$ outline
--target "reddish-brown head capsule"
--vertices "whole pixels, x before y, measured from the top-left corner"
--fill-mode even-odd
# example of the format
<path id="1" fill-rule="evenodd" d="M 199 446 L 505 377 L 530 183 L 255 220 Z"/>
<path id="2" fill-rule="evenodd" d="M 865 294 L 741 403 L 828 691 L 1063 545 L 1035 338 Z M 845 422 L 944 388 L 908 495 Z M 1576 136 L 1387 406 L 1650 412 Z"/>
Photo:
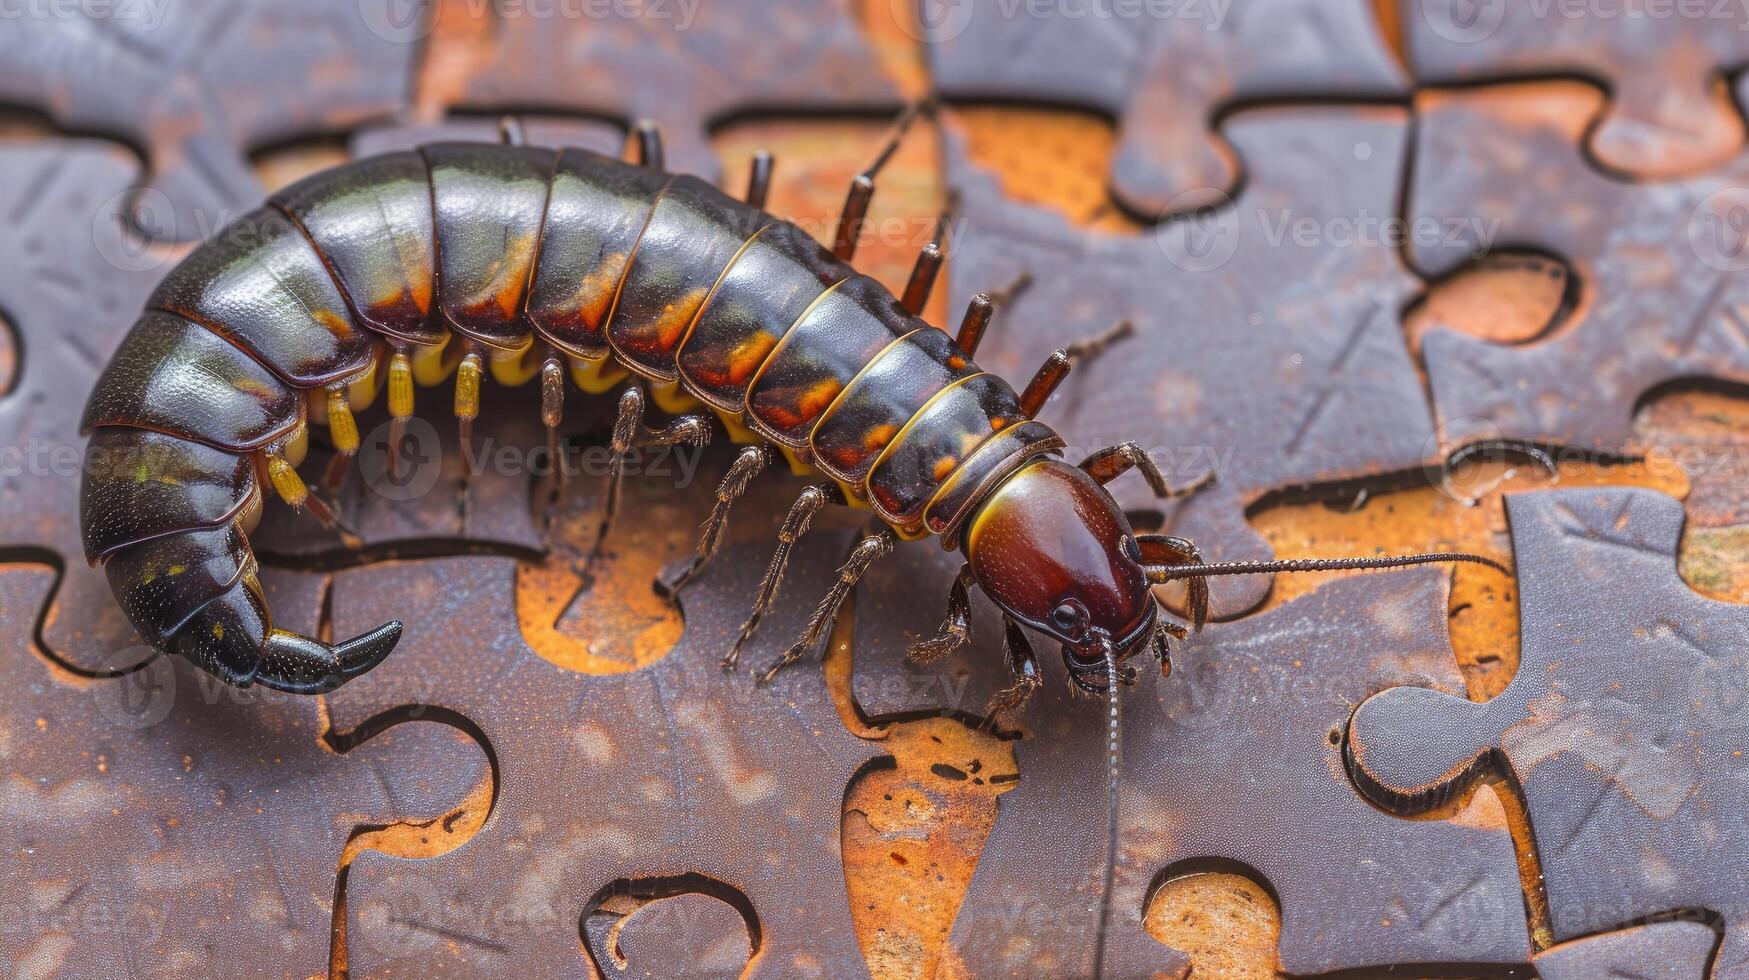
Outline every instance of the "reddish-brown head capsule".
<path id="1" fill-rule="evenodd" d="M 1103 668 L 1108 642 L 1123 660 L 1149 641 L 1157 611 L 1128 519 L 1108 493 L 1084 471 L 1048 457 L 1016 471 L 992 492 L 969 523 L 962 547 L 979 586 L 1010 616 L 1060 641 L 1072 668 Z"/>

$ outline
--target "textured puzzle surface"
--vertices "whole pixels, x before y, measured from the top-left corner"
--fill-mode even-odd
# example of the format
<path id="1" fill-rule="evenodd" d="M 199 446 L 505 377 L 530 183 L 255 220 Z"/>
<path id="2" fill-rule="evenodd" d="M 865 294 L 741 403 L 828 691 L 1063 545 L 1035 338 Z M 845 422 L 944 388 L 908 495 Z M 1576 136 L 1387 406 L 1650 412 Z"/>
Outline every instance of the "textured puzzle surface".
<path id="1" fill-rule="evenodd" d="M 1565 939 L 1672 910 L 1707 909 L 1724 919 L 1725 937 L 1714 976 L 1744 976 L 1749 960 L 1743 948 L 1745 859 L 1741 813 L 1744 650 L 1749 643 L 1749 609 L 1702 598 L 1673 573 L 1683 514 L 1677 501 L 1646 490 L 1548 491 L 1508 499 L 1524 629 L 1519 673 L 1508 689 L 1483 705 L 1435 692 L 1401 689 L 1381 693 L 1360 706 L 1353 719 L 1350 746 L 1356 772 L 1382 801 L 1405 810 L 1448 796 L 1477 773 L 1491 753 L 1501 753 L 1524 792 L 1541 859 L 1555 935 Z"/>
<path id="2" fill-rule="evenodd" d="M 1749 976 L 1741 729 L 1749 619 L 1749 592 L 1748 397 L 1745 21 L 1739 4 L 1578 5 L 1421 0 L 1258 0 L 1106 5 L 823 0 L 589 3 L 132 0 L 0 11 L 0 514 L 0 966 L 9 975 L 1005 977 L 1039 973 L 1242 980 L 1321 974 L 1694 980 Z M 636 120 L 663 127 L 669 167 L 743 186 L 750 152 L 777 143 L 776 209 L 825 235 L 898 105 L 933 88 L 944 101 L 884 169 L 857 262 L 896 288 L 944 209 L 948 266 L 929 316 L 949 321 L 977 291 L 1000 293 L 979 361 L 1020 386 L 1052 350 L 1128 321 L 1130 334 L 1081 362 L 1041 413 L 1081 456 L 1129 439 L 1153 450 L 1175 486 L 1216 478 L 1187 499 L 1157 502 L 1132 473 L 1112 487 L 1139 522 L 1191 537 L 1214 560 L 1453 547 L 1516 559 L 1516 581 L 1489 570 L 1216 580 L 1216 623 L 1123 693 L 1117 856 L 1107 888 L 1105 701 L 1067 692 L 1055 650 L 1040 644 L 1046 684 L 1025 709 L 987 721 L 988 698 L 1008 682 L 999 612 L 974 596 L 970 645 L 927 668 L 904 661 L 905 645 L 936 630 L 960 556 L 912 543 L 873 569 L 816 660 L 756 687 L 749 676 L 794 640 L 867 515 L 828 510 L 799 545 L 777 606 L 734 674 L 716 666 L 744 618 L 799 480 L 771 471 L 737 504 L 722 555 L 674 601 L 667 592 L 734 450 L 640 457 L 604 550 L 592 556 L 611 399 L 569 398 L 565 434 L 581 471 L 550 501 L 536 395 L 489 386 L 477 437 L 509 455 L 471 477 L 462 470 L 447 387 L 418 390 L 411 476 L 384 478 L 381 405 L 359 417 L 368 447 L 337 498 L 363 548 L 275 507 L 253 537 L 279 623 L 337 637 L 403 618 L 408 635 L 378 671 L 319 700 L 236 693 L 141 646 L 76 542 L 80 407 L 142 300 L 188 246 L 312 168 L 439 138 L 493 139 L 499 112 L 517 112 L 530 142 L 617 152 Z M 330 453 L 318 428 L 307 475 Z"/>
<path id="3" fill-rule="evenodd" d="M 0 27 L 0 100 L 41 111 L 66 129 L 117 138 L 143 151 L 150 174 L 125 213 L 158 240 L 191 241 L 209 236 L 257 202 L 261 191 L 247 158 L 252 149 L 279 141 L 347 128 L 369 118 L 389 116 L 406 104 L 423 4 L 405 5 L 393 0 L 144 0 L 82 5 L 22 4 Z"/>

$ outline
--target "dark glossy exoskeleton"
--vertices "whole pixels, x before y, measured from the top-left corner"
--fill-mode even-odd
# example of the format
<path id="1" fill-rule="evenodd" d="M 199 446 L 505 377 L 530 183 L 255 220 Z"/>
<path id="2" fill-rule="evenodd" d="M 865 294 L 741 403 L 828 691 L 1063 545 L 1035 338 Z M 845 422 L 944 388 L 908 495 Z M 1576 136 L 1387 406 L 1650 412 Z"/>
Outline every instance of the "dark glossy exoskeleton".
<path id="1" fill-rule="evenodd" d="M 1149 647 L 1166 663 L 1167 637 L 1188 631 L 1158 610 L 1152 584 L 1187 578 L 1193 627 L 1207 615 L 1206 575 L 1313 567 L 1313 562 L 1205 566 L 1190 541 L 1135 533 L 1102 484 L 1138 467 L 1161 495 L 1170 491 L 1146 454 L 1131 444 L 1101 451 L 1074 467 L 1060 459 L 1064 441 L 1034 417 L 1070 367 L 1070 351 L 1056 353 L 1022 393 L 972 361 L 993 305 L 979 296 L 954 337 L 917 318 L 942 256 L 926 247 L 903 300 L 848 265 L 873 185 L 873 167 L 854 184 L 832 252 L 762 209 L 770 158 L 758 160 L 746 202 L 691 177 L 663 173 L 653 132 L 644 131 L 641 166 L 583 151 L 527 148 L 508 125 L 504 144 L 441 143 L 343 165 L 293 185 L 197 249 L 168 276 L 98 382 L 83 420 L 91 438 L 81 509 L 86 557 L 103 565 L 120 604 L 144 638 L 233 684 L 314 693 L 369 670 L 396 645 L 398 621 L 336 645 L 276 628 L 263 599 L 248 536 L 261 512 L 264 488 L 331 525 L 337 516 L 297 475 L 310 425 L 325 425 L 337 455 L 323 482 L 335 487 L 360 443 L 354 414 L 385 390 L 396 442 L 420 387 L 454 381 L 454 409 L 466 438 L 486 375 L 511 386 L 539 379 L 549 440 L 556 441 L 568 382 L 602 394 L 626 382 L 612 441 L 615 460 L 641 445 L 705 441 L 709 416 L 684 413 L 702 404 L 747 446 L 722 485 L 689 578 L 717 549 L 732 500 L 780 454 L 831 481 L 806 488 L 789 515 L 754 610 L 724 665 L 731 666 L 776 594 L 791 548 L 819 508 L 840 497 L 866 504 L 885 526 L 858 545 L 800 640 L 764 677 L 813 648 L 861 574 L 898 541 L 933 536 L 966 555 L 941 632 L 911 649 L 919 660 L 945 655 L 968 639 L 968 588 L 975 583 L 1006 612 L 1008 657 L 1017 679 L 996 707 L 1017 705 L 1040 681 L 1022 625 L 1060 642 L 1072 680 L 1091 691 L 1134 672 L 1122 662 Z M 645 387 L 680 418 L 657 430 L 642 424 Z M 1350 561 L 1352 568 L 1452 557 Z M 616 464 L 607 499 L 611 519 L 620 473 Z"/>

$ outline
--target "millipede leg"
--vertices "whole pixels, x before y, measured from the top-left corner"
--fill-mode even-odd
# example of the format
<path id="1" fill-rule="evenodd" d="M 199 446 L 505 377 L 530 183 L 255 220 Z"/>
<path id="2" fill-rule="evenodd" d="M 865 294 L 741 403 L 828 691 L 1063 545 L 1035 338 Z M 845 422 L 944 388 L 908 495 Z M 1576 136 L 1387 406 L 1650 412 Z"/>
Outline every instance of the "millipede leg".
<path id="1" fill-rule="evenodd" d="M 874 179 L 898 149 L 903 137 L 916 117 L 930 104 L 926 100 L 908 105 L 895 122 L 888 138 L 869 167 L 853 179 L 834 237 L 833 253 L 842 261 L 849 262 L 854 256 L 863 223 L 874 192 Z"/>
<path id="2" fill-rule="evenodd" d="M 974 357 L 993 315 L 994 303 L 988 294 L 981 293 L 974 296 L 969 303 L 956 335 L 956 342 L 962 352 L 969 358 Z"/>
<path id="3" fill-rule="evenodd" d="M 347 547 L 355 549 L 362 547 L 362 539 L 343 523 L 334 509 L 320 497 L 313 495 L 296 471 L 276 448 L 264 454 L 268 481 L 282 501 L 294 509 L 308 514 L 326 529 L 338 533 Z"/>
<path id="4" fill-rule="evenodd" d="M 1122 321 L 1098 335 L 1071 343 L 1064 350 L 1072 361 L 1083 361 L 1098 355 L 1115 343 L 1132 335 L 1134 331 L 1133 324 L 1127 320 Z"/>
<path id="5" fill-rule="evenodd" d="M 414 402 L 414 384 L 410 359 L 405 349 L 396 349 L 390 359 L 387 381 L 387 401 L 391 420 L 386 449 L 386 470 L 391 477 L 398 477 L 400 473 L 400 453 L 407 423 L 413 412 Z"/>
<path id="6" fill-rule="evenodd" d="M 759 587 L 758 594 L 749 617 L 742 625 L 739 636 L 721 662 L 724 670 L 733 670 L 738 662 L 741 651 L 757 630 L 763 616 L 775 598 L 795 543 L 806 531 L 819 511 L 833 500 L 833 491 L 825 486 L 817 485 L 806 488 L 791 507 L 778 534 L 778 544 Z"/>
<path id="7" fill-rule="evenodd" d="M 592 552 L 599 551 L 617 512 L 626 461 L 634 447 L 654 445 L 687 445 L 701 448 L 708 443 L 710 435 L 709 419 L 701 415 L 681 416 L 660 430 L 649 430 L 643 426 L 644 404 L 642 390 L 634 384 L 622 393 L 611 440 L 611 459 L 607 476 L 602 518 Z"/>
<path id="8" fill-rule="evenodd" d="M 1042 685 L 1042 675 L 1037 657 L 1022 628 L 1010 618 L 1005 616 L 1004 655 L 1014 682 L 992 695 L 987 707 L 984 727 L 993 728 L 998 717 L 1022 707 Z"/>
<path id="9" fill-rule="evenodd" d="M 506 115 L 499 118 L 498 123 L 499 139 L 503 145 L 519 147 L 527 145 L 526 135 L 521 121 L 517 116 Z"/>
<path id="10" fill-rule="evenodd" d="M 810 651 L 817 647 L 835 619 L 842 604 L 861 578 L 875 562 L 891 553 L 896 543 L 893 531 L 884 529 L 863 539 L 854 548 L 827 594 L 816 609 L 801 637 L 776 661 L 757 676 L 757 683 L 769 683 L 780 671 L 800 660 Z"/>
<path id="11" fill-rule="evenodd" d="M 565 397 L 565 372 L 563 360 L 556 349 L 548 345 L 541 373 L 541 415 L 546 434 L 549 465 L 551 469 L 546 522 L 549 528 L 554 511 L 554 505 L 562 494 L 566 479 L 566 468 L 560 452 L 559 428 L 562 423 Z"/>
<path id="12" fill-rule="evenodd" d="M 1133 468 L 1138 469 L 1157 497 L 1164 499 L 1186 496 L 1205 487 L 1215 479 L 1212 471 L 1193 484 L 1176 490 L 1172 489 L 1150 454 L 1132 441 L 1097 451 L 1084 459 L 1077 466 L 1102 485 L 1106 485 Z"/>
<path id="13" fill-rule="evenodd" d="M 915 263 L 901 301 L 902 306 L 914 316 L 921 314 L 927 302 L 943 263 L 943 251 L 938 243 L 932 242 L 923 247 Z"/>
<path id="14" fill-rule="evenodd" d="M 465 477 L 470 478 L 476 475 L 475 457 L 472 449 L 472 426 L 479 413 L 481 380 L 484 373 L 484 360 L 477 344 L 469 342 L 457 369 L 455 384 L 454 411 L 458 421 L 458 440 L 463 460 Z"/>
<path id="15" fill-rule="evenodd" d="M 1203 564 L 1203 558 L 1197 546 L 1188 539 L 1170 535 L 1137 535 L 1136 540 L 1144 564 L 1164 565 Z M 1206 577 L 1187 578 L 1187 602 L 1193 629 L 1200 631 L 1208 619 L 1210 595 Z"/>
<path id="16" fill-rule="evenodd" d="M 678 576 L 669 589 L 671 595 L 676 595 L 701 572 L 718 550 L 726 530 L 730 510 L 733 504 L 746 490 L 749 485 L 774 459 L 776 453 L 768 444 L 761 443 L 744 449 L 733 463 L 716 491 L 716 499 L 711 512 L 704 525 L 696 556 L 687 568 Z"/>
<path id="17" fill-rule="evenodd" d="M 906 651 L 907 660 L 920 665 L 929 664 L 950 655 L 969 642 L 971 635 L 969 589 L 972 575 L 969 564 L 963 564 L 950 590 L 947 613 L 941 626 L 933 637 L 910 644 Z"/>
<path id="18" fill-rule="evenodd" d="M 1070 373 L 1072 362 L 1066 349 L 1059 349 L 1051 354 L 1036 372 L 1020 396 L 1020 406 L 1024 417 L 1030 419 L 1035 417 L 1055 390 Z"/>
<path id="19" fill-rule="evenodd" d="M 775 159 L 771 153 L 764 151 L 757 152 L 752 160 L 746 202 L 749 206 L 757 210 L 763 210 L 767 201 Z"/>
<path id="20" fill-rule="evenodd" d="M 659 127 L 653 121 L 641 120 L 636 123 L 634 130 L 637 148 L 638 164 L 649 169 L 660 171 L 664 169 L 664 151 Z"/>
<path id="21" fill-rule="evenodd" d="M 330 438 L 334 448 L 334 453 L 325 472 L 322 485 L 325 493 L 331 497 L 337 495 L 350 464 L 360 447 L 360 439 L 356 421 L 349 404 L 346 386 L 342 385 L 331 389 L 326 394 L 326 409 Z"/>

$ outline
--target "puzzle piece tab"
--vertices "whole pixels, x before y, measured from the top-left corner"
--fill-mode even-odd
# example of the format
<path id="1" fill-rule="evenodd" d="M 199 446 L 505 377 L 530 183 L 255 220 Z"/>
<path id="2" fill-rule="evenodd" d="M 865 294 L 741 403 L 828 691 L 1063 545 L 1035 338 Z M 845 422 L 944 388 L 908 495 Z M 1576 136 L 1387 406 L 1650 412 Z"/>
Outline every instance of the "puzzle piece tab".
<path id="1" fill-rule="evenodd" d="M 1749 663 L 1749 608 L 1700 598 L 1676 574 L 1675 555 L 1685 515 L 1678 501 L 1653 491 L 1623 488 L 1539 492 L 1507 498 L 1518 573 L 1522 646 L 1518 673 L 1504 692 L 1485 704 L 1415 687 L 1382 692 L 1360 705 L 1349 730 L 1352 767 L 1360 784 L 1387 806 L 1408 812 L 1458 794 L 1498 756 L 1523 790 L 1543 872 L 1554 935 L 1563 940 L 1672 911 L 1704 909 L 1723 918 L 1725 938 L 1712 975 L 1723 980 L 1749 976 L 1749 901 L 1744 788 L 1749 785 L 1749 763 L 1741 751 L 1748 718 L 1743 695 Z"/>
<path id="2" fill-rule="evenodd" d="M 1744 120 L 1728 92 L 1725 76 L 1749 62 L 1749 7 L 1737 2 L 1584 4 L 1513 3 L 1507 0 L 1399 0 L 1405 41 L 1416 80 L 1421 84 L 1450 85 L 1558 75 L 1597 80 L 1610 88 L 1610 102 L 1574 122 L 1590 130 L 1588 148 L 1604 166 L 1642 178 L 1701 170 L 1737 152 L 1745 139 Z"/>
<path id="3" fill-rule="evenodd" d="M 533 106 L 592 114 L 623 121 L 651 120 L 660 126 L 666 146 L 666 168 L 714 180 L 722 169 L 708 139 L 709 128 L 734 114 L 773 111 L 862 111 L 896 108 L 903 99 L 862 34 L 850 0 L 714 0 L 708 3 L 652 3 L 639 5 L 636 16 L 543 17 L 535 5 L 501 7 L 493 57 L 467 84 L 463 101 L 468 108 L 517 108 Z"/>
<path id="4" fill-rule="evenodd" d="M 1480 797 L 1450 821 L 1403 821 L 1381 812 L 1357 795 L 1344 772 L 1340 735 L 1354 703 L 1389 685 L 1404 683 L 1461 691 L 1445 628 L 1447 591 L 1443 572 L 1422 570 L 1340 580 L 1287 605 L 1237 623 L 1217 624 L 1179 649 L 1169 678 L 1149 669 L 1135 687 L 1123 691 L 1119 856 L 1103 965 L 1108 976 L 1147 976 L 1187 967 L 1185 958 L 1153 940 L 1141 925 L 1148 894 L 1162 875 L 1193 869 L 1212 859 L 1252 870 L 1275 890 L 1282 908 L 1280 966 L 1294 975 L 1393 963 L 1522 962 L 1530 953 L 1513 845 L 1497 805 Z M 1017 746 L 1020 784 L 1002 797 L 996 824 L 954 928 L 954 951 L 975 975 L 1093 975 L 1106 849 L 1105 705 L 1072 695 L 1053 677 L 1026 710 L 1029 737 Z"/>
<path id="5" fill-rule="evenodd" d="M 1429 232 L 1410 241 L 1411 261 L 1432 278 L 1448 274 L 1497 245 L 1548 250 L 1571 264 L 1578 287 L 1576 304 L 1544 336 L 1520 345 L 1501 345 L 1440 328 L 1424 336 L 1424 359 L 1442 436 L 1449 449 L 1477 440 L 1525 442 L 1622 452 L 1631 451 L 1633 410 L 1642 396 L 1665 382 L 1703 378 L 1749 383 L 1749 190 L 1749 152 L 1705 176 L 1631 184 L 1600 175 L 1586 159 L 1580 141 L 1601 93 L 1577 82 L 1424 93 L 1417 98 L 1417 159 L 1409 204 L 1410 227 Z"/>
<path id="6" fill-rule="evenodd" d="M 1402 266 L 1386 232 L 1403 174 L 1408 114 L 1396 109 L 1302 108 L 1248 112 L 1229 119 L 1225 133 L 1253 168 L 1239 199 L 1223 207 L 1131 237 L 1078 230 L 1058 215 L 1006 199 L 992 176 L 971 164 L 956 133 L 947 133 L 948 176 L 958 196 L 950 280 L 956 309 L 977 292 L 998 290 L 1028 273 L 1033 281 L 1000 309 L 978 356 L 986 369 L 1023 379 L 1057 347 L 1129 321 L 1135 333 L 1078 366 L 1040 416 L 1065 435 L 1071 461 L 1130 439 L 1155 453 L 1169 480 L 1182 487 L 1215 471 L 1219 482 L 1170 507 L 1170 530 L 1195 540 L 1211 560 L 1267 558 L 1270 548 L 1245 521 L 1244 509 L 1277 488 L 1351 480 L 1420 467 L 1437 449 L 1426 396 L 1410 359 L 1397 313 L 1420 286 Z M 1259 603 L 1269 587 L 1266 575 L 1213 580 L 1216 615 L 1237 616 Z M 1137 478 L 1112 485 L 1121 503 L 1134 508 L 1160 507 Z"/>
<path id="7" fill-rule="evenodd" d="M 126 0 L 117 3 L 67 6 L 57 15 L 10 16 L 0 34 L 0 100 L 39 108 L 67 129 L 115 136 L 144 149 L 150 180 L 125 211 L 156 241 L 194 241 L 211 235 L 257 202 L 261 192 L 246 155 L 251 149 L 275 142 L 350 127 L 366 119 L 388 116 L 405 105 L 425 5 L 391 0 L 301 0 L 294 4 L 260 0 Z"/>
<path id="8" fill-rule="evenodd" d="M 926 47 L 938 90 L 950 99 L 1003 99 L 1086 106 L 1120 119 L 1120 143 L 1112 165 L 1112 190 L 1125 207 L 1152 218 L 1216 201 L 1235 186 L 1240 171 L 1268 165 L 1211 131 L 1211 121 L 1232 104 L 1276 98 L 1386 98 L 1405 94 L 1409 81 L 1386 44 L 1367 0 L 1191 0 L 1170 5 L 1105 5 L 1102 16 L 1077 7 L 1081 15 L 1026 16 L 1010 4 L 921 0 Z"/>

